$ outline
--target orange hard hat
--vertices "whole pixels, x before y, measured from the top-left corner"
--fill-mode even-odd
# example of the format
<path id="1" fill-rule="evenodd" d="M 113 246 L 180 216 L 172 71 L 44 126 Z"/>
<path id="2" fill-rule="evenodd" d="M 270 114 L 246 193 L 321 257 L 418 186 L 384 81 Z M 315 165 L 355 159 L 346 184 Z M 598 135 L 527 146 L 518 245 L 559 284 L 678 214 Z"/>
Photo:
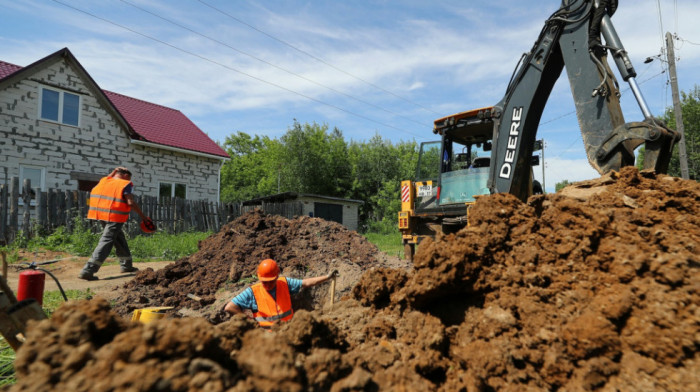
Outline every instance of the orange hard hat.
<path id="1" fill-rule="evenodd" d="M 261 281 L 271 281 L 277 279 L 279 273 L 279 269 L 277 264 L 274 260 L 270 259 L 264 259 L 259 265 L 257 271 L 258 279 Z"/>
<path id="2" fill-rule="evenodd" d="M 157 228 L 154 222 L 149 218 L 146 218 L 141 221 L 140 226 L 141 230 L 145 233 L 151 233 L 155 232 Z"/>

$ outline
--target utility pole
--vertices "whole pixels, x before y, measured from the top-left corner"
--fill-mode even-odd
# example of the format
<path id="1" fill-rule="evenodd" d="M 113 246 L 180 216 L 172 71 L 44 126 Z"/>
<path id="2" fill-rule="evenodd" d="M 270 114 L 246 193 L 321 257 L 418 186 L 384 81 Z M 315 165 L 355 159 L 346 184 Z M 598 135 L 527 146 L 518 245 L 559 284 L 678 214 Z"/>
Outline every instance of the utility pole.
<path id="1" fill-rule="evenodd" d="M 543 193 L 546 193 L 545 189 L 545 165 L 544 154 L 545 144 L 544 139 L 541 139 L 542 143 L 542 149 L 541 153 L 542 161 L 542 187 Z"/>
<path id="2" fill-rule="evenodd" d="M 681 172 L 681 177 L 684 179 L 689 179 L 689 172 L 687 160 L 686 147 L 684 132 L 684 128 L 682 116 L 682 110 L 680 102 L 676 72 L 674 46 L 671 33 L 667 31 L 666 36 L 667 57 L 669 65 L 669 72 L 672 94 L 676 124 L 676 129 L 679 133 L 681 137 L 678 143 L 679 149 L 679 156 Z"/>

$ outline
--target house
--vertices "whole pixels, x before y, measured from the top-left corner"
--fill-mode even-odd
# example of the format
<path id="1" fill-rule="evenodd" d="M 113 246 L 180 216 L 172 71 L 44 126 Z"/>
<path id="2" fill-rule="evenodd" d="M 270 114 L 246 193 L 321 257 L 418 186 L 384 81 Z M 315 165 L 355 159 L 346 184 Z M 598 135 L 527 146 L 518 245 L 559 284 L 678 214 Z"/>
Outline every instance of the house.
<path id="1" fill-rule="evenodd" d="M 358 208 L 364 201 L 311 194 L 307 194 L 292 192 L 286 192 L 278 194 L 247 200 L 242 203 L 243 206 L 260 206 L 264 203 L 300 203 L 302 215 L 321 218 L 342 224 L 351 230 L 358 230 Z"/>
<path id="2" fill-rule="evenodd" d="M 89 191 L 99 180 L 117 166 L 127 166 L 132 172 L 136 193 L 142 195 L 168 197 L 176 196 L 194 200 L 219 201 L 220 170 L 224 162 L 229 159 L 228 154 L 178 110 L 101 89 L 68 49 L 64 48 L 25 67 L 0 61 L 0 184 L 18 175 L 21 183 L 26 178 L 31 180 L 33 188 Z"/>

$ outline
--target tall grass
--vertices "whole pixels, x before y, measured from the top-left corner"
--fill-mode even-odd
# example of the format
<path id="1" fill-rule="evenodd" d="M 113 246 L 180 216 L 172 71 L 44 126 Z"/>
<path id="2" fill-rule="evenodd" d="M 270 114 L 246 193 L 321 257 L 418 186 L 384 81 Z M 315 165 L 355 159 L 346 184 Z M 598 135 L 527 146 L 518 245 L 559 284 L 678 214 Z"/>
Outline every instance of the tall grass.
<path id="1" fill-rule="evenodd" d="M 170 234 L 163 232 L 157 232 L 149 235 L 138 235 L 127 239 L 132 255 L 136 261 L 175 260 L 196 253 L 198 242 L 212 234 L 208 232 L 188 232 L 177 234 Z M 10 262 L 18 249 L 33 251 L 43 249 L 68 253 L 77 256 L 87 257 L 91 255 L 99 240 L 101 233 L 93 233 L 81 220 L 76 219 L 73 232 L 69 233 L 63 227 L 59 227 L 52 233 L 45 235 L 38 235 L 28 239 L 21 235 L 7 249 L 10 256 Z M 111 256 L 115 256 L 114 251 Z"/>
<path id="2" fill-rule="evenodd" d="M 16 381 L 14 367 L 13 365 L 15 357 L 15 354 L 13 350 L 5 340 L 4 338 L 0 337 L 0 387 L 14 384 Z"/>

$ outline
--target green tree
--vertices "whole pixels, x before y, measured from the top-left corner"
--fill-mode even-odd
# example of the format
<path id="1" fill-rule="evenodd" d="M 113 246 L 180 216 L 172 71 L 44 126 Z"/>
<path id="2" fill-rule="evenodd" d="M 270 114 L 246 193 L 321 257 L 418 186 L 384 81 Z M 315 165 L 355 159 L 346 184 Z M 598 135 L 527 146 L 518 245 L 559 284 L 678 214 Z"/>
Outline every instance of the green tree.
<path id="1" fill-rule="evenodd" d="M 689 172 L 689 178 L 697 181 L 700 177 L 700 88 L 696 85 L 691 93 L 681 92 L 681 108 L 683 120 L 687 160 Z M 669 163 L 668 174 L 672 176 L 681 177 L 680 158 L 678 142 L 676 143 Z M 661 119 L 671 129 L 677 129 L 674 109 L 669 107 Z M 637 159 L 637 166 L 641 171 L 643 164 L 645 153 L 644 147 L 641 147 Z"/>
<path id="2" fill-rule="evenodd" d="M 690 93 L 681 92 L 681 109 L 683 121 L 686 147 L 687 160 L 690 179 L 700 180 L 700 86 L 696 85 Z M 681 175 L 679 151 L 677 143 L 669 164 L 668 174 L 674 176 L 680 177 Z M 672 129 L 677 129 L 674 108 L 668 108 L 663 118 L 667 125 Z"/>
<path id="3" fill-rule="evenodd" d="M 231 157 L 230 161 L 226 162 L 221 169 L 221 199 L 226 202 L 247 200 L 253 198 L 271 194 L 277 191 L 280 164 L 279 158 L 282 147 L 278 140 L 258 136 L 252 137 L 244 132 L 239 132 L 227 137 L 224 143 L 224 147 Z"/>
<path id="4" fill-rule="evenodd" d="M 417 144 L 413 142 L 400 142 L 395 145 L 378 135 L 365 142 L 346 143 L 339 128 L 329 129 L 328 125 L 302 124 L 296 121 L 279 140 L 238 132 L 226 138 L 224 147 L 232 158 L 222 167 L 221 178 L 222 184 L 221 197 L 223 201 L 240 201 L 281 192 L 292 191 L 355 199 L 365 202 L 360 206 L 360 227 L 386 232 L 396 230 L 397 214 L 400 209 L 400 181 L 405 180 L 414 180 L 418 154 Z"/>
<path id="5" fill-rule="evenodd" d="M 292 191 L 341 197 L 345 195 L 351 181 L 350 176 L 351 171 L 348 159 L 347 145 L 340 130 L 336 128 L 328 132 L 328 125 L 310 124 L 301 124 L 295 120 L 293 126 L 281 139 L 282 146 L 281 157 L 284 164 L 280 166 L 282 177 L 282 191 Z"/>
<path id="6" fill-rule="evenodd" d="M 555 192 L 557 192 L 562 189 L 571 184 L 570 183 L 568 180 L 564 180 L 560 182 L 557 182 L 555 185 Z"/>
<path id="7" fill-rule="evenodd" d="M 352 187 L 349 197 L 365 201 L 360 210 L 360 221 L 369 226 L 375 226 L 379 224 L 386 229 L 390 227 L 395 230 L 398 210 L 400 210 L 400 182 L 404 180 L 413 179 L 417 158 L 417 148 L 415 142 L 400 142 L 395 146 L 388 140 L 383 139 L 380 135 L 376 135 L 367 142 L 352 142 L 349 148 L 350 160 L 352 168 Z"/>

